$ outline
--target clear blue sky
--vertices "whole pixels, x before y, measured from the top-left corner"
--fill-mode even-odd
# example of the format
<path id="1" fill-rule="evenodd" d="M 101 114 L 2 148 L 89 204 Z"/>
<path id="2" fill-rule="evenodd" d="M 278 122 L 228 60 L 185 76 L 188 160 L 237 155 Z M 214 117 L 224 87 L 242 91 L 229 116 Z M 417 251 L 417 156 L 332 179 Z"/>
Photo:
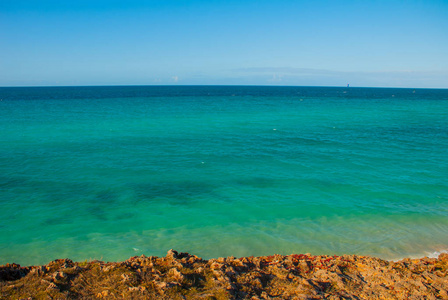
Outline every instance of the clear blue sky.
<path id="1" fill-rule="evenodd" d="M 348 82 L 352 86 L 414 87 L 448 88 L 448 0 L 369 1 L 327 0 L 303 1 L 227 0 L 141 1 L 89 0 L 68 1 L 50 0 L 0 0 L 0 86 L 73 85 L 111 85 L 220 84 L 345 86 Z"/>

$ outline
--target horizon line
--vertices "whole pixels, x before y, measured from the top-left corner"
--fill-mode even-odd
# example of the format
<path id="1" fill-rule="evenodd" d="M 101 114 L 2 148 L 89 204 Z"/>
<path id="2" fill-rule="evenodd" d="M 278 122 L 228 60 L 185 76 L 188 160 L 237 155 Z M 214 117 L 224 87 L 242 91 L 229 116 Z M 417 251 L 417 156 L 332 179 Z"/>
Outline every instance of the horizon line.
<path id="1" fill-rule="evenodd" d="M 225 87 L 280 87 L 309 87 L 332 88 L 344 88 L 348 89 L 355 88 L 370 88 L 393 89 L 439 89 L 444 90 L 448 89 L 448 88 L 438 87 L 393 87 L 371 86 L 354 86 L 332 85 L 324 86 L 326 85 L 280 85 L 246 84 L 160 84 L 156 85 L 150 84 L 111 84 L 97 85 L 94 84 L 90 85 L 30 85 L 4 86 L 0 86 L 0 88 L 56 88 L 79 87 L 220 87 L 218 86 Z"/>

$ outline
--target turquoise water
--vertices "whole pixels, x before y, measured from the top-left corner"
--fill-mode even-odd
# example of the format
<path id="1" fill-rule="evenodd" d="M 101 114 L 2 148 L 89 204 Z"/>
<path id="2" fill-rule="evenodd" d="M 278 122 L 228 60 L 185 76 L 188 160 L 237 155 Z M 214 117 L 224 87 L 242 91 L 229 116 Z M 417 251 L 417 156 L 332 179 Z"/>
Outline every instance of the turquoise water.
<path id="1" fill-rule="evenodd" d="M 204 257 L 266 255 L 275 253 L 352 254 L 373 255 L 388 259 L 410 256 L 422 256 L 448 249 L 448 90 L 351 88 L 285 87 L 167 87 L 94 87 L 0 88 L 0 263 L 41 264 L 57 258 L 119 260 L 142 254 L 163 256 L 170 248 Z"/>

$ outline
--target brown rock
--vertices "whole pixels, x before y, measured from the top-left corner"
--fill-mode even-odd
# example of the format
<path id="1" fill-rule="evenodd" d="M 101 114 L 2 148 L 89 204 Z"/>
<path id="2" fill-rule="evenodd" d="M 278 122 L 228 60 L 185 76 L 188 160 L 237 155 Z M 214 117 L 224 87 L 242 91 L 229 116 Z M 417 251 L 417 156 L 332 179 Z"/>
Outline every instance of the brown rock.
<path id="1" fill-rule="evenodd" d="M 168 249 L 167 256 L 165 257 L 175 259 L 178 257 L 178 252 L 172 249 L 170 249 L 169 251 Z"/>
<path id="2" fill-rule="evenodd" d="M 176 281 L 181 281 L 185 278 L 184 277 L 176 268 L 171 268 L 168 272 L 168 276 L 169 276 Z"/>
<path id="3" fill-rule="evenodd" d="M 58 288 L 56 284 L 54 283 L 50 283 L 46 289 L 47 291 L 52 290 L 58 290 Z"/>
<path id="4" fill-rule="evenodd" d="M 0 281 L 0 299 L 16 298 L 17 294 L 50 296 L 56 299 L 65 299 L 77 295 L 82 298 L 89 298 L 93 295 L 102 298 L 111 299 L 115 297 L 127 299 L 204 299 L 208 298 L 225 299 L 389 299 L 448 299 L 448 255 L 442 255 L 437 259 L 407 259 L 397 262 L 390 262 L 371 257 L 348 255 L 341 256 L 277 255 L 237 259 L 233 257 L 204 260 L 190 254 L 169 250 L 166 257 L 132 257 L 124 262 L 114 263 L 105 263 L 97 261 L 81 263 L 74 263 L 69 260 L 56 260 L 45 266 L 25 268 L 15 264 L 0 266 L 1 273 L 14 279 Z"/>
<path id="5" fill-rule="evenodd" d="M 448 253 L 442 253 L 438 256 L 438 260 L 443 261 L 447 261 L 448 263 Z"/>
<path id="6" fill-rule="evenodd" d="M 105 290 L 103 291 L 99 293 L 98 293 L 96 297 L 99 298 L 104 298 L 108 297 L 110 293 L 108 292 L 110 291 Z"/>

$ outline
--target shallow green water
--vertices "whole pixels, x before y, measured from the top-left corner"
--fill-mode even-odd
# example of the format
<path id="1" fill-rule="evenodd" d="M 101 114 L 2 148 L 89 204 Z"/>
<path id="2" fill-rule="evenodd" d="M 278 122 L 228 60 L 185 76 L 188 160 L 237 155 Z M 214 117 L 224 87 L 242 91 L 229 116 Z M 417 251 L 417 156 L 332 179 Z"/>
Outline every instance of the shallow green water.
<path id="1" fill-rule="evenodd" d="M 448 249 L 448 90 L 284 87 L 71 87 L 67 88 L 0 88 L 0 263 L 41 264 L 57 258 L 123 260 L 134 255 L 163 255 L 171 248 L 205 257 L 304 253 L 323 254 L 356 253 L 392 259 L 407 256 L 421 256 Z"/>

